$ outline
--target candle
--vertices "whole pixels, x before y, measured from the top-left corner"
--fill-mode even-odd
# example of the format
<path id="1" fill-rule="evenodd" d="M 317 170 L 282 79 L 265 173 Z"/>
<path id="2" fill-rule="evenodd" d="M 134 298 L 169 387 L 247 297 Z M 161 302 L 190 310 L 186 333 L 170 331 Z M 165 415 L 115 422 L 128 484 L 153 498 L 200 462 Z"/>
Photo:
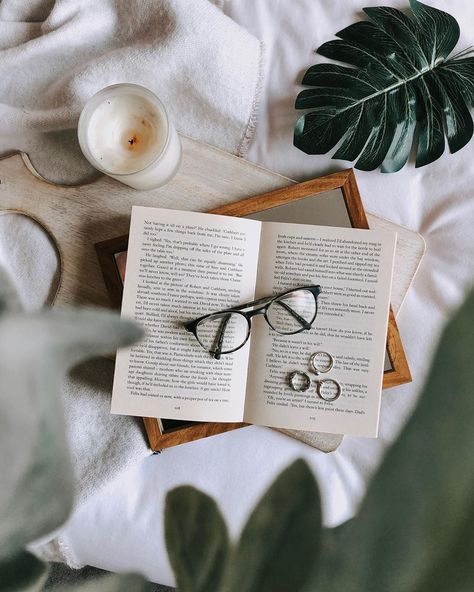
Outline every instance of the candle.
<path id="1" fill-rule="evenodd" d="M 102 89 L 87 102 L 80 116 L 78 127 L 78 139 L 83 154 L 95 168 L 127 185 L 139 190 L 147 190 L 164 185 L 177 173 L 181 158 L 181 144 L 177 133 L 167 114 L 162 102 L 149 90 L 141 86 L 133 84 L 118 84 Z"/>

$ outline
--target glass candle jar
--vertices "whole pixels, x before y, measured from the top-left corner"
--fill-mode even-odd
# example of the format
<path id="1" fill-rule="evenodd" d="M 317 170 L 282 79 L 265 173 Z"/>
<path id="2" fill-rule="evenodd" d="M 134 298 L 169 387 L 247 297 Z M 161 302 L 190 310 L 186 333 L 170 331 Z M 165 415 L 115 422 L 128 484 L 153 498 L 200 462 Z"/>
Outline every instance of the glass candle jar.
<path id="1" fill-rule="evenodd" d="M 144 87 L 134 84 L 123 83 L 106 87 L 93 96 L 86 104 L 80 116 L 78 127 L 78 139 L 83 154 L 95 168 L 117 180 L 138 190 L 147 190 L 159 187 L 171 180 L 178 170 L 181 159 L 181 146 L 178 134 L 169 119 L 163 104 L 156 95 Z"/>

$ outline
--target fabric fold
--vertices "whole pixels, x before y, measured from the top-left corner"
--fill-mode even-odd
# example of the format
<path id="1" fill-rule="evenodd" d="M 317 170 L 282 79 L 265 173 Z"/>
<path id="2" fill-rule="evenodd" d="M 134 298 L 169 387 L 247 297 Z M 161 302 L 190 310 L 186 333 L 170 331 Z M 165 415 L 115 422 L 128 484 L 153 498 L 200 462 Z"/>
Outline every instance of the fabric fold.
<path id="1" fill-rule="evenodd" d="M 3 83 L 0 89 L 0 155 L 19 150 L 26 152 L 41 175 L 52 182 L 74 184 L 89 181 L 93 174 L 90 167 L 78 150 L 75 130 L 81 109 L 90 97 L 105 86 L 122 82 L 136 83 L 148 87 L 163 100 L 178 131 L 240 156 L 245 154 L 254 132 L 262 73 L 262 49 L 259 41 L 229 18 L 209 0 L 55 0 L 34 1 L 29 11 L 24 2 L 3 2 L 0 11 L 0 73 Z M 43 17 L 41 24 L 36 21 L 37 17 Z"/>

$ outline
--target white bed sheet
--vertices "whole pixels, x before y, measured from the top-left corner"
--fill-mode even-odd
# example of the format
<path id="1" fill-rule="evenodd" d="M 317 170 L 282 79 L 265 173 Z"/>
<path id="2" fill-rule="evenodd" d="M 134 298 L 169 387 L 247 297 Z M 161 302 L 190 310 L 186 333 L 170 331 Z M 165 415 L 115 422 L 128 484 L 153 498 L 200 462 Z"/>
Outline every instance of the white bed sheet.
<path id="1" fill-rule="evenodd" d="M 352 516 L 365 491 L 367 482 L 389 444 L 395 438 L 419 395 L 439 333 L 452 310 L 460 304 L 474 276 L 474 141 L 456 155 L 445 154 L 436 164 L 417 170 L 410 164 L 396 175 L 383 175 L 377 172 L 357 174 L 364 203 L 368 210 L 420 232 L 427 242 L 427 253 L 399 315 L 398 320 L 414 379 L 411 384 L 389 390 L 383 394 L 380 435 L 378 439 L 347 438 L 335 453 L 326 455 L 271 430 L 259 427 L 251 427 L 168 450 L 162 454 L 150 457 L 122 474 L 74 514 L 61 535 L 70 556 L 78 565 L 88 564 L 115 571 L 140 570 L 152 581 L 173 585 L 173 577 L 167 560 L 163 537 L 163 505 L 166 492 L 177 484 L 191 484 L 213 495 L 217 500 L 235 537 L 238 533 L 250 509 L 279 471 L 297 457 L 304 457 L 313 469 L 321 488 L 325 523 L 333 526 Z M 324 0 L 230 0 L 225 5 L 226 13 L 265 42 L 267 66 L 256 136 L 247 158 L 296 179 L 308 178 L 349 166 L 325 157 L 306 156 L 292 146 L 292 129 L 296 117 L 293 105 L 303 71 L 317 59 L 313 52 L 316 47 L 359 17 L 362 5 L 379 5 L 379 1 L 339 0 L 335 3 Z M 459 20 L 463 33 L 459 47 L 471 45 L 474 28 L 474 3 L 467 0 L 450 0 L 449 11 Z M 407 2 L 395 0 L 385 3 L 402 8 Z M 431 0 L 430 4 L 442 8 L 446 2 Z"/>

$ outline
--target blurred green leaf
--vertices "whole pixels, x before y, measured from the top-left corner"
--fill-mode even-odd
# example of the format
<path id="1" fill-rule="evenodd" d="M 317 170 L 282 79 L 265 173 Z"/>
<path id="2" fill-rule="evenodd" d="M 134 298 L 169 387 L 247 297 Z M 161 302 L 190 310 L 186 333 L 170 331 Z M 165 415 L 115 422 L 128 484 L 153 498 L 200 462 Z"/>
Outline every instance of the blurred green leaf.
<path id="1" fill-rule="evenodd" d="M 229 542 L 227 528 L 220 512 L 215 502 L 208 496 L 190 486 L 183 486 L 170 491 L 166 497 L 165 514 L 165 539 L 170 562 L 174 571 L 179 592 L 215 592 L 219 589 L 229 552 Z"/>
<path id="2" fill-rule="evenodd" d="M 418 121 L 416 166 L 425 166 L 441 156 L 445 148 L 445 135 L 451 153 L 458 151 L 471 140 L 474 128 L 468 104 L 472 103 L 474 83 L 474 58 L 457 59 L 461 54 L 447 59 L 460 37 L 458 22 L 449 14 L 414 0 L 410 0 L 411 16 L 397 9 L 386 7 L 364 8 L 369 20 L 357 22 L 337 33 L 339 39 L 328 42 L 319 47 L 318 53 L 328 58 L 352 65 L 347 67 L 330 63 L 318 64 L 308 68 L 302 83 L 313 87 L 299 93 L 295 105 L 297 109 L 313 109 L 298 120 L 295 127 L 294 144 L 308 154 L 323 154 L 338 146 L 333 159 L 357 160 L 355 167 L 362 170 L 373 170 L 381 166 L 382 173 L 399 171 L 409 158 Z"/>
<path id="3" fill-rule="evenodd" d="M 315 579 L 312 591 L 366 592 L 370 590 L 389 592 L 460 592 L 474 589 L 474 466 L 473 460 L 474 440 L 474 373 L 472 369 L 472 357 L 474 349 L 474 294 L 472 294 L 445 331 L 434 359 L 431 373 L 418 406 L 398 440 L 388 453 L 380 470 L 374 478 L 357 517 L 346 525 L 332 549 L 332 559 L 320 562 L 321 571 Z"/>
<path id="4" fill-rule="evenodd" d="M 120 321 L 117 314 L 95 311 L 64 311 L 49 310 L 26 314 L 21 312 L 9 277 L 0 268 L 0 433 L 2 437 L 0 460 L 0 560 L 11 557 L 29 542 L 57 528 L 66 520 L 71 508 L 73 496 L 73 479 L 65 433 L 60 391 L 61 381 L 67 369 L 77 361 L 96 354 L 109 352 L 120 346 L 130 344 L 141 336 L 141 331 L 135 324 Z"/>
<path id="5" fill-rule="evenodd" d="M 33 555 L 25 551 L 21 551 L 9 559 L 0 562 L 0 590 L 3 592 L 38 592 L 42 590 L 47 578 L 48 572 L 48 566 Z"/>
<path id="6" fill-rule="evenodd" d="M 344 549 L 344 538 L 349 525 L 352 523 L 353 519 L 336 527 L 330 528 L 323 528 L 321 534 L 321 540 L 319 552 L 314 558 L 311 574 L 308 581 L 308 585 L 304 588 L 305 592 L 316 590 L 320 591 L 325 590 L 332 590 L 331 584 L 326 584 L 327 588 L 320 586 L 314 589 L 311 584 L 319 581 L 326 576 L 336 572 L 340 569 L 341 559 L 340 554 L 342 549 Z"/>
<path id="7" fill-rule="evenodd" d="M 61 588 L 61 592 L 152 592 L 155 586 L 146 581 L 142 576 L 134 574 L 119 575 L 119 574 L 100 576 L 96 579 L 88 581 L 78 585 L 70 586 Z"/>
<path id="8" fill-rule="evenodd" d="M 321 514 L 319 492 L 313 475 L 304 461 L 298 460 L 280 474 L 254 510 L 242 532 L 238 546 L 233 554 L 223 588 L 224 592 L 297 592 L 302 589 L 312 569 L 320 545 L 321 529 Z"/>

